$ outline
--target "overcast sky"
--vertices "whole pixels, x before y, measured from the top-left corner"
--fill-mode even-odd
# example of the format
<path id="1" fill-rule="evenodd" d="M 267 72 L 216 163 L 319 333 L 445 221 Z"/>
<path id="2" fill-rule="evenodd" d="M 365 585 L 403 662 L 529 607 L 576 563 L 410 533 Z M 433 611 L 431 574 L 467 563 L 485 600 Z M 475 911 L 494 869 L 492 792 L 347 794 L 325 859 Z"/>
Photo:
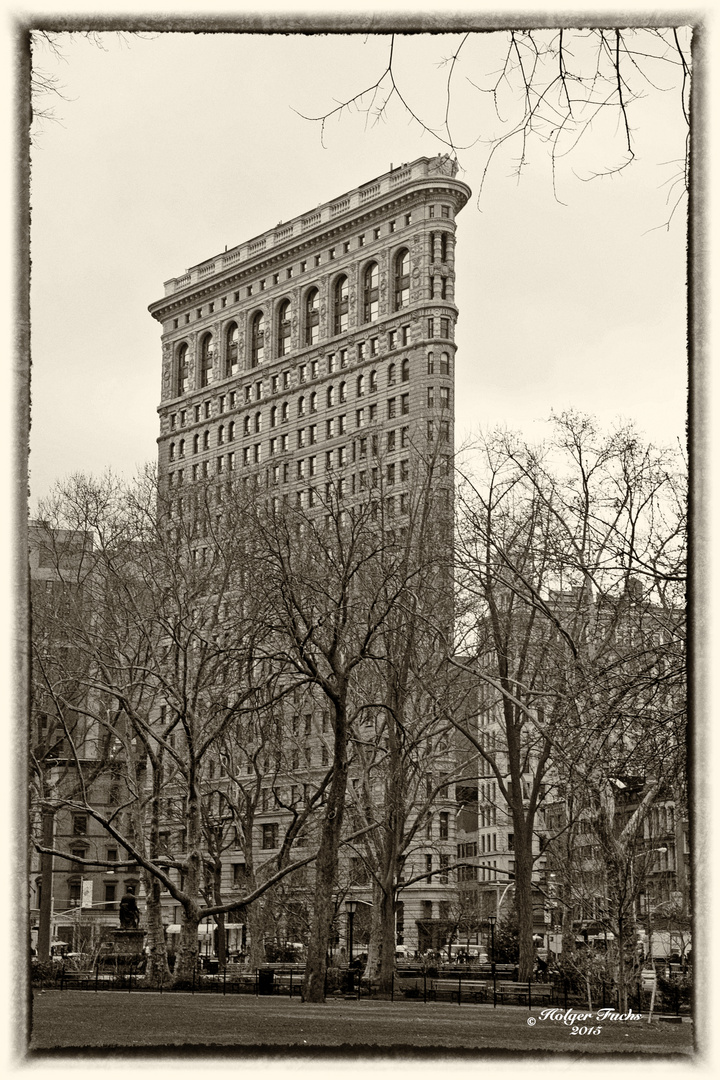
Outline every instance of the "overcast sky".
<path id="1" fill-rule="evenodd" d="M 298 114 L 318 115 L 375 80 L 386 64 L 389 36 L 158 33 L 149 38 L 104 36 L 102 49 L 70 33 L 60 40 L 61 59 L 39 47 L 36 64 L 58 76 L 65 96 L 52 104 L 60 120 L 37 130 L 32 157 L 32 379 L 31 489 L 33 509 L 55 480 L 72 472 L 133 471 L 155 457 L 160 379 L 160 328 L 146 308 L 163 294 L 163 282 L 193 265 L 413 158 L 443 149 L 395 106 L 376 124 L 358 111 L 328 124 L 322 145 L 319 127 Z M 634 421 L 651 440 L 664 443 L 684 439 L 686 400 L 685 204 L 666 228 L 685 132 L 678 93 L 649 91 L 634 112 L 638 159 L 628 171 L 589 181 L 592 172 L 623 157 L 615 121 L 585 137 L 576 154 L 560 162 L 554 194 L 546 153 L 537 145 L 519 182 L 513 175 L 519 147 L 513 144 L 492 162 L 479 202 L 477 196 L 490 138 L 503 130 L 492 112 L 492 99 L 471 84 L 487 85 L 501 55 L 496 34 L 468 41 L 456 69 L 452 119 L 457 141 L 481 140 L 459 155 L 460 175 L 475 193 L 457 222 L 456 440 L 461 444 L 477 427 L 502 424 L 538 438 L 550 411 L 573 407 L 596 414 L 606 427 L 620 417 Z M 441 59 L 451 54 L 461 37 L 423 35 L 398 41 L 396 60 L 408 100 L 430 125 L 440 125 L 445 107 Z"/>

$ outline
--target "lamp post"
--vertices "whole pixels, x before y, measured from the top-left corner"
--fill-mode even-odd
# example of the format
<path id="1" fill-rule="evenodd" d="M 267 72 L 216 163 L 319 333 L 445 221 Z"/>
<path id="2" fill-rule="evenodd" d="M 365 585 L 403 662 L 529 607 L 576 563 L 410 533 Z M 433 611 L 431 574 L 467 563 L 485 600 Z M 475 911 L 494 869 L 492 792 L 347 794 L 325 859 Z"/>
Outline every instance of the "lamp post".
<path id="1" fill-rule="evenodd" d="M 490 925 L 491 935 L 491 958 L 493 982 L 493 1001 L 494 1009 L 496 1006 L 496 967 L 495 944 L 495 925 L 497 921 L 497 915 L 489 915 L 488 920 Z"/>
<path id="2" fill-rule="evenodd" d="M 345 905 L 348 918 L 348 949 L 349 967 L 352 968 L 353 954 L 353 930 L 354 918 L 358 902 L 354 900 L 346 900 Z"/>

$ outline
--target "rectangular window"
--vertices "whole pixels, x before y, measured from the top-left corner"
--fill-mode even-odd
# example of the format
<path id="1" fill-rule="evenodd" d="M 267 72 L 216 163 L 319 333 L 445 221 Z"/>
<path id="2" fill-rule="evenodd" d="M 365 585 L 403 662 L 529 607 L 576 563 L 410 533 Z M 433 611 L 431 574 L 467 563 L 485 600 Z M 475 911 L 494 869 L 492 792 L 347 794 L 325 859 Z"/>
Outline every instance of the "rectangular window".
<path id="1" fill-rule="evenodd" d="M 396 331 L 392 330 L 388 332 L 388 346 L 389 350 L 394 350 L 396 347 Z"/>
<path id="2" fill-rule="evenodd" d="M 313 424 L 309 426 L 308 432 L 309 434 L 308 443 L 310 445 L 314 445 L 317 440 L 317 424 Z"/>
<path id="3" fill-rule="evenodd" d="M 408 415 L 410 410 L 409 393 L 404 393 L 406 394 L 401 395 L 401 415 Z"/>
<path id="4" fill-rule="evenodd" d="M 450 338 L 450 322 L 449 318 L 440 318 L 440 336 L 443 338 Z"/>
<path id="5" fill-rule="evenodd" d="M 255 444 L 253 450 L 253 458 L 255 463 L 259 463 L 261 460 L 261 444 Z"/>
<path id="6" fill-rule="evenodd" d="M 347 349 L 345 348 L 339 350 L 340 367 L 344 369 L 347 365 Z"/>
<path id="7" fill-rule="evenodd" d="M 396 447 L 396 434 L 394 430 L 387 432 L 387 441 L 386 443 L 387 451 L 390 452 L 394 451 Z"/>
<path id="8" fill-rule="evenodd" d="M 388 419 L 393 419 L 396 415 L 396 398 L 392 398 L 387 400 L 387 415 Z"/>
<path id="9" fill-rule="evenodd" d="M 87 829 L 88 819 L 86 814 L 74 814 L 72 818 L 72 832 L 74 836 L 83 836 L 87 834 Z"/>
<path id="10" fill-rule="evenodd" d="M 440 824 L 439 838 L 442 840 L 447 840 L 449 836 L 449 813 L 445 812 L 441 812 L 439 816 Z"/>
<path id="11" fill-rule="evenodd" d="M 356 427 L 360 428 L 364 426 L 365 418 L 365 412 L 364 408 L 359 408 L 361 409 L 356 410 Z"/>
<path id="12" fill-rule="evenodd" d="M 305 446 L 305 428 L 297 429 L 297 447 L 300 448 Z"/>
<path id="13" fill-rule="evenodd" d="M 297 479 L 304 479 L 305 475 L 305 463 L 304 459 L 297 460 Z"/>
<path id="14" fill-rule="evenodd" d="M 425 854 L 425 868 L 427 875 L 427 880 L 430 881 L 431 879 L 431 874 L 433 867 L 433 858 L 431 854 Z"/>
<path id="15" fill-rule="evenodd" d="M 430 317 L 427 322 L 427 336 L 432 339 L 434 336 L 434 318 Z"/>
<path id="16" fill-rule="evenodd" d="M 448 409 L 450 406 L 450 391 L 449 387 L 440 387 L 440 405 L 441 409 Z"/>
<path id="17" fill-rule="evenodd" d="M 224 464 L 224 459 L 222 455 L 217 458 L 216 469 L 217 474 L 221 474 L 223 472 Z"/>
<path id="18" fill-rule="evenodd" d="M 277 441 L 278 443 L 277 437 L 272 437 L 269 441 L 269 453 L 272 457 L 276 454 L 277 450 Z"/>
<path id="19" fill-rule="evenodd" d="M 406 213 L 408 214 L 405 214 L 404 222 L 405 226 L 409 226 L 412 222 L 412 214 L 410 213 Z"/>
<path id="20" fill-rule="evenodd" d="M 450 207 L 446 205 L 441 205 L 441 217 L 446 219 L 450 219 Z"/>
<path id="21" fill-rule="evenodd" d="M 270 850 L 278 847 L 279 829 L 278 823 L 266 823 L 262 825 L 262 850 Z"/>
<path id="22" fill-rule="evenodd" d="M 365 234 L 360 234 L 358 237 L 358 247 L 363 247 L 365 244 Z"/>
<path id="23" fill-rule="evenodd" d="M 347 451 L 345 446 L 343 446 L 338 449 L 338 464 L 340 468 L 348 464 L 347 457 Z"/>
<path id="24" fill-rule="evenodd" d="M 309 477 L 314 477 L 316 474 L 316 463 L 317 459 L 314 455 L 308 458 L 308 473 Z"/>
<path id="25" fill-rule="evenodd" d="M 393 485 L 395 482 L 395 463 L 387 464 L 386 475 L 386 480 L 388 485 Z"/>
<path id="26" fill-rule="evenodd" d="M 440 854 L 440 869 L 441 867 L 440 880 L 440 884 L 448 884 L 449 878 L 449 855 L 445 854 Z"/>
<path id="27" fill-rule="evenodd" d="M 318 376 L 318 360 L 313 360 L 310 365 L 310 373 L 311 379 L 316 379 Z"/>
<path id="28" fill-rule="evenodd" d="M 299 367 L 298 372 L 299 382 L 302 383 L 306 382 L 307 374 L 307 365 L 302 363 Z"/>
<path id="29" fill-rule="evenodd" d="M 334 354 L 329 354 L 327 357 L 327 370 L 328 374 L 332 374 L 335 370 L 335 358 Z"/>
<path id="30" fill-rule="evenodd" d="M 335 433 L 335 418 L 331 418 L 326 421 L 326 438 L 332 438 Z"/>
<path id="31" fill-rule="evenodd" d="M 338 425 L 338 434 L 341 435 L 345 434 L 346 430 L 346 416 L 347 415 L 343 414 L 337 417 Z"/>
<path id="32" fill-rule="evenodd" d="M 427 387 L 427 406 L 429 409 L 433 409 L 435 404 L 434 397 L 434 387 Z"/>
<path id="33" fill-rule="evenodd" d="M 271 381 L 271 392 L 274 394 L 278 392 L 279 386 L 279 375 L 273 375 Z"/>
<path id="34" fill-rule="evenodd" d="M 450 424 L 448 420 L 444 420 L 440 422 L 440 438 L 441 442 L 449 443 L 450 439 Z"/>
<path id="35" fill-rule="evenodd" d="M 370 347 L 370 356 L 373 357 L 377 355 L 378 349 L 378 338 L 376 337 L 371 338 L 369 343 Z"/>
<path id="36" fill-rule="evenodd" d="M 107 912 L 111 912 L 117 910 L 116 901 L 116 883 L 105 884 L 104 891 L 105 900 L 104 909 Z"/>
<path id="37" fill-rule="evenodd" d="M 377 404 L 371 404 L 368 411 L 369 421 L 371 423 L 375 422 L 377 418 Z"/>

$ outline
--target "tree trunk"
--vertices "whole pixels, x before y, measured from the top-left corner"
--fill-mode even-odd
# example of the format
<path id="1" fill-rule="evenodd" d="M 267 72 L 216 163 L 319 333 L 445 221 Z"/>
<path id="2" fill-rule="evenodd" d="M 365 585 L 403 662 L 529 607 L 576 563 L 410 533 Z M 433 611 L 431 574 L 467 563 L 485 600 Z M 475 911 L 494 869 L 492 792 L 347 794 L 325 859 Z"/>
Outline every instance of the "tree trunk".
<path id="1" fill-rule="evenodd" d="M 170 973 L 168 963 L 164 929 L 162 921 L 161 888 L 160 882 L 148 872 L 144 871 L 144 878 L 146 897 L 147 943 L 146 966 L 144 980 L 145 985 L 152 987 L 167 985 L 170 980 Z"/>
<path id="2" fill-rule="evenodd" d="M 519 966 L 518 977 L 519 981 L 530 981 L 533 972 L 535 959 L 535 949 L 533 941 L 532 858 L 532 830 L 524 818 L 521 808 L 514 806 L 513 812 L 515 835 L 515 887 L 514 894 L 518 928 Z"/>
<path id="3" fill-rule="evenodd" d="M 371 930 L 367 961 L 364 975 L 366 979 L 375 984 L 381 992 L 390 992 L 395 968 L 395 927 L 394 890 L 392 886 L 392 874 L 385 874 L 385 883 L 390 886 L 385 888 L 378 881 L 374 882 Z"/>
<path id="4" fill-rule="evenodd" d="M 304 1001 L 319 1003 L 325 1001 L 325 980 L 327 965 L 327 954 L 334 912 L 333 892 L 336 882 L 339 844 L 343 820 L 348 771 L 347 752 L 347 721 L 344 696 L 336 705 L 336 711 L 333 772 L 315 867 L 314 909 L 302 995 Z"/>
<path id="5" fill-rule="evenodd" d="M 183 917 L 176 955 L 176 959 L 173 974 L 173 984 L 176 988 L 188 986 L 193 983 L 197 968 L 199 952 L 198 942 L 199 909 L 197 904 L 188 903 L 183 906 Z"/>

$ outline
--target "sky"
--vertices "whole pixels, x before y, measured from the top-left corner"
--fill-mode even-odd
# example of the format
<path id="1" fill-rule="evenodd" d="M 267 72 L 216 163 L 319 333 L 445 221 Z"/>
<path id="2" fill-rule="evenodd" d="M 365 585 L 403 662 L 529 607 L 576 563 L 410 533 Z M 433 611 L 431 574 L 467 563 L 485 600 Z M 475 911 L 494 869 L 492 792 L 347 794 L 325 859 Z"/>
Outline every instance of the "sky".
<path id="1" fill-rule="evenodd" d="M 38 46 L 34 62 L 60 79 L 63 96 L 50 103 L 58 119 L 35 127 L 31 166 L 32 352 L 31 507 L 68 473 L 115 471 L 127 476 L 155 458 L 160 388 L 160 328 L 146 308 L 163 294 L 163 282 L 193 265 L 363 183 L 397 164 L 444 149 L 396 104 L 380 120 L 355 109 L 321 127 L 310 120 L 374 81 L 387 66 L 389 35 L 271 35 L 156 32 L 139 37 L 104 34 L 100 47 L 72 33 L 59 38 L 60 57 Z M 498 34 L 484 34 L 467 41 L 455 69 L 450 119 L 456 142 L 475 144 L 458 152 L 460 175 L 474 193 L 457 220 L 456 442 L 463 445 L 480 428 L 502 425 L 541 439 L 549 413 L 572 407 L 596 415 L 603 427 L 629 419 L 656 444 L 684 441 L 686 409 L 686 205 L 681 202 L 667 227 L 686 133 L 677 92 L 651 90 L 633 109 L 637 157 L 630 170 L 590 180 L 592 173 L 623 156 L 615 118 L 595 126 L 556 170 L 555 191 L 545 148 L 534 146 L 521 178 L 515 176 L 519 144 L 510 144 L 493 158 L 480 191 L 490 139 L 505 130 L 493 112 L 491 96 L 475 88 L 488 85 L 501 56 Z M 414 110 L 432 127 L 442 127 L 448 58 L 459 45 L 460 34 L 423 34 L 398 40 L 395 55 L 399 85 Z"/>

